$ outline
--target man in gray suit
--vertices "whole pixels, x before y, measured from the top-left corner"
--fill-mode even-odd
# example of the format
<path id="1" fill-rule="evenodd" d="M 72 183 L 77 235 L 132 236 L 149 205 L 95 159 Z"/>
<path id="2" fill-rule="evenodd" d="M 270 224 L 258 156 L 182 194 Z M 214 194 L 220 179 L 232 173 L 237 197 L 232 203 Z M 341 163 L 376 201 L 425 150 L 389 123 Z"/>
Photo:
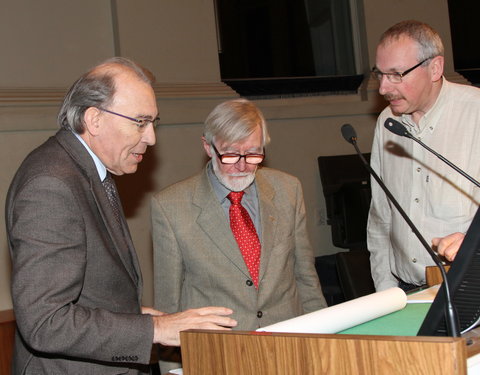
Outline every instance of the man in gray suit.
<path id="1" fill-rule="evenodd" d="M 250 100 L 236 99 L 219 104 L 206 118 L 203 142 L 204 151 L 211 159 L 200 174 L 178 183 L 154 195 L 152 202 L 152 219 L 154 254 L 155 307 L 171 313 L 208 304 L 226 306 L 233 310 L 232 317 L 238 321 L 237 330 L 251 330 L 320 309 L 326 306 L 314 265 L 314 255 L 307 236 L 303 195 L 298 179 L 280 171 L 258 167 L 264 158 L 264 147 L 270 141 L 265 121 L 259 109 Z M 243 192 L 241 203 L 253 223 L 252 236 L 248 243 L 257 243 L 255 252 L 244 254 L 243 241 L 236 236 L 251 229 L 236 229 L 232 222 L 230 192 Z"/>
<path id="2" fill-rule="evenodd" d="M 6 217 L 8 241 L 12 260 L 12 296 L 17 325 L 13 366 L 13 374 L 134 374 L 147 372 L 153 342 L 179 346 L 179 331 L 190 328 L 226 329 L 236 324 L 229 316 L 231 309 L 210 307 L 172 314 L 141 307 L 142 282 L 138 260 L 110 174 L 120 175 L 135 172 L 147 148 L 155 143 L 154 127 L 158 121 L 158 112 L 150 74 L 132 61 L 115 57 L 95 67 L 76 81 L 66 96 L 58 118 L 62 129 L 26 157 L 13 179 L 6 201 Z"/>

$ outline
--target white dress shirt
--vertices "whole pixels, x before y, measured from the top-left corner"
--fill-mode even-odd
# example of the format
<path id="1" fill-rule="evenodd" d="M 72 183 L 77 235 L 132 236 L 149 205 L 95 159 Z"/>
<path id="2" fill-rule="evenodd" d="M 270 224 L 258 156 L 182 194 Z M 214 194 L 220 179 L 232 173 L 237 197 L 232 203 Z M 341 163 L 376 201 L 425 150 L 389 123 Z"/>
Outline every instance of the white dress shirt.
<path id="1" fill-rule="evenodd" d="M 428 243 L 431 244 L 432 237 L 441 237 L 457 231 L 466 232 L 480 202 L 480 189 L 411 139 L 395 135 L 384 128 L 384 122 L 389 116 L 403 123 L 414 136 L 442 155 L 474 178 L 480 180 L 480 90 L 470 86 L 456 84 L 443 80 L 442 88 L 435 104 L 421 119 L 418 125 L 413 122 L 410 115 L 394 116 L 389 107 L 385 108 L 379 116 L 376 127 L 371 156 L 371 166 L 376 171 Z M 372 199 L 368 222 L 367 237 L 373 279 L 377 290 L 383 290 L 398 284 L 397 277 L 407 283 L 420 285 L 425 283 L 425 266 L 434 264 L 429 254 L 375 181 L 372 178 Z"/>

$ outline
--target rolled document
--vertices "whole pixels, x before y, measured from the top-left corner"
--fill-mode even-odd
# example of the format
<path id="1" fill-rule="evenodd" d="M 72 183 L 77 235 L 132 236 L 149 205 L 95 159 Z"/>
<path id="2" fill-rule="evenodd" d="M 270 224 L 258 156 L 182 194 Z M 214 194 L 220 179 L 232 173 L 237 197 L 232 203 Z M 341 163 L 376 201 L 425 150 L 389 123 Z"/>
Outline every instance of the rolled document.
<path id="1" fill-rule="evenodd" d="M 378 292 L 310 313 L 257 329 L 256 331 L 294 333 L 336 333 L 341 331 L 404 308 L 407 302 L 407 297 L 404 291 L 398 287 L 394 287 L 380 292 Z"/>

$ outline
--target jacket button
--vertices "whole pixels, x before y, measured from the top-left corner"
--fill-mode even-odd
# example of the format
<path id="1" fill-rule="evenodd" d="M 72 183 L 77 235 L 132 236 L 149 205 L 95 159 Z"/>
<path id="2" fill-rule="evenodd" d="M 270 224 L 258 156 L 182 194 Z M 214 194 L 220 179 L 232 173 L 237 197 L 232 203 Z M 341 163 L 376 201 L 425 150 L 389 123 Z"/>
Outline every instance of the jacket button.
<path id="1" fill-rule="evenodd" d="M 253 284 L 252 280 L 247 280 L 246 283 L 247 286 L 252 286 Z"/>
<path id="2" fill-rule="evenodd" d="M 263 312 L 262 311 L 258 311 L 257 313 L 257 317 L 260 318 L 263 316 Z"/>

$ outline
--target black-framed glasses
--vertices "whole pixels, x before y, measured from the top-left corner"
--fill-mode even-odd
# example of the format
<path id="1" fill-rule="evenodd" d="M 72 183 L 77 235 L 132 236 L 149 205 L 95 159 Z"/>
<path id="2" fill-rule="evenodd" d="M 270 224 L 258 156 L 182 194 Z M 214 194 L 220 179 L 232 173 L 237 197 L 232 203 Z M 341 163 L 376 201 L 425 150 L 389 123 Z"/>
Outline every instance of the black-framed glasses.
<path id="1" fill-rule="evenodd" d="M 140 131 L 144 131 L 150 122 L 152 124 L 154 128 L 157 128 L 160 123 L 160 119 L 161 118 L 157 117 L 153 119 L 143 118 L 135 118 L 131 117 L 112 111 L 99 107 L 97 107 L 99 110 L 127 119 L 131 121 L 137 126 Z"/>
<path id="2" fill-rule="evenodd" d="M 220 154 L 214 144 L 212 142 L 212 146 L 216 154 L 220 160 L 222 164 L 235 164 L 242 158 L 244 158 L 245 162 L 249 164 L 258 165 L 264 160 L 265 156 L 265 152 L 264 148 L 262 154 L 257 154 L 253 153 L 247 154 L 242 155 L 234 153 L 228 153 Z"/>
<path id="3" fill-rule="evenodd" d="M 425 59 L 414 66 L 408 69 L 403 72 L 392 72 L 386 73 L 382 72 L 375 67 L 372 68 L 371 72 L 373 77 L 380 81 L 382 80 L 383 76 L 386 76 L 388 80 L 392 83 L 401 83 L 404 76 L 411 72 L 432 58 L 433 57 L 428 57 L 430 58 Z"/>

